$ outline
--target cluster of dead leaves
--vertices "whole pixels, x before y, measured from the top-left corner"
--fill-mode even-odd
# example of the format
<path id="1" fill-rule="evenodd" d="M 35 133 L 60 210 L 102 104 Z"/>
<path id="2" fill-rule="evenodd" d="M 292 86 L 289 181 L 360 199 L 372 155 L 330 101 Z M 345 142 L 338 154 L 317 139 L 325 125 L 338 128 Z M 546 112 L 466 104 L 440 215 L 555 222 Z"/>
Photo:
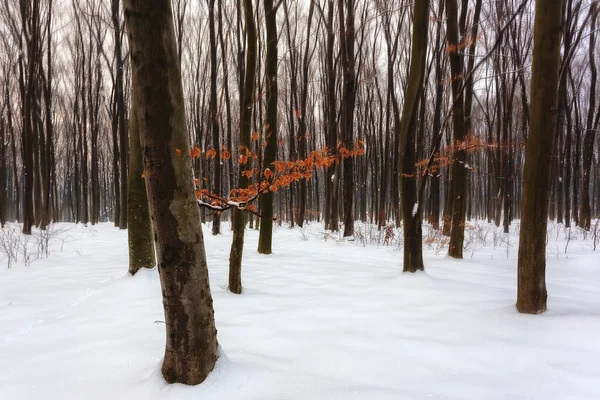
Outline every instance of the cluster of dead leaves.
<path id="1" fill-rule="evenodd" d="M 258 195 L 268 192 L 275 192 L 283 188 L 287 188 L 293 183 L 303 179 L 310 180 L 316 168 L 327 168 L 343 159 L 361 156 L 365 153 L 364 141 L 355 141 L 353 150 L 347 149 L 340 142 L 334 152 L 327 147 L 313 151 L 302 160 L 288 161 L 277 160 L 261 172 L 258 168 L 246 168 L 241 173 L 248 178 L 255 181 L 247 188 L 239 188 L 231 190 L 227 199 L 213 194 L 207 189 L 201 189 L 199 179 L 195 180 L 197 198 L 214 206 L 221 207 L 227 206 L 228 202 L 247 203 L 257 198 Z M 246 166 L 251 161 L 257 160 L 258 156 L 245 146 L 240 146 L 239 165 Z M 190 153 L 191 158 L 199 158 L 203 153 L 195 146 Z M 216 153 L 209 149 L 205 153 L 207 159 L 216 157 Z M 246 205 L 247 209 L 251 210 L 250 205 Z M 227 150 L 222 149 L 221 155 Z"/>

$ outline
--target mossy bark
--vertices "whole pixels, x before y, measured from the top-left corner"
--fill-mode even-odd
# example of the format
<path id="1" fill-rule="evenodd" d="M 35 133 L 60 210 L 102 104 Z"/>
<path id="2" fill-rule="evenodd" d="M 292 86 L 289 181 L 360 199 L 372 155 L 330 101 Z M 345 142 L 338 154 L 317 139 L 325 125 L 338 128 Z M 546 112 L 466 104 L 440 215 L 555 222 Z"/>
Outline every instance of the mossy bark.
<path id="1" fill-rule="evenodd" d="M 555 149 L 553 148 L 557 113 L 558 85 L 561 39 L 561 0 L 537 0 L 535 12 L 533 61 L 532 65 L 530 131 L 527 139 L 523 179 L 523 191 L 521 205 L 521 221 L 518 260 L 518 290 L 516 307 L 520 313 L 540 314 L 546 310 L 547 293 L 545 281 L 547 225 L 550 193 L 552 163 Z"/>
<path id="2" fill-rule="evenodd" d="M 140 136 L 138 120 L 138 105 L 135 92 L 132 93 L 129 128 L 129 147 L 130 147 L 127 202 L 128 208 L 127 216 L 129 257 L 129 273 L 134 276 L 140 268 L 153 268 L 156 264 L 152 231 L 152 227 L 145 181 L 143 174 L 143 164 L 140 141 Z"/>
<path id="3" fill-rule="evenodd" d="M 158 0 L 151 2 L 140 0 L 124 0 L 124 11 L 129 40 L 135 95 L 139 113 L 137 120 L 139 125 L 146 183 L 157 251 L 158 270 L 160 275 L 166 328 L 166 346 L 162 369 L 162 374 L 166 381 L 194 385 L 202 382 L 213 368 L 218 356 L 218 348 L 214 316 L 203 237 L 200 221 L 200 211 L 197 203 L 188 141 L 183 92 L 174 31 L 170 0 Z"/>

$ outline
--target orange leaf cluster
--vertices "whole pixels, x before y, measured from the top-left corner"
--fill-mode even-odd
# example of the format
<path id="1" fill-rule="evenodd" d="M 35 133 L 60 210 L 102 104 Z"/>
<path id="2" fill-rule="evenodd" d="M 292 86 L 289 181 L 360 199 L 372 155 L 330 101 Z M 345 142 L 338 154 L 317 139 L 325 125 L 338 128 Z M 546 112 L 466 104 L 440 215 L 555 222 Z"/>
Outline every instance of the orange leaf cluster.
<path id="1" fill-rule="evenodd" d="M 361 156 L 365 153 L 364 141 L 359 140 L 354 143 L 354 150 L 349 150 L 340 143 L 337 148 L 336 154 L 332 154 L 329 148 L 325 147 L 320 150 L 311 151 L 304 160 L 286 161 L 276 160 L 262 172 L 262 179 L 258 179 L 247 188 L 231 189 L 228 199 L 217 196 L 205 189 L 199 189 L 199 181 L 195 179 L 197 198 L 205 202 L 218 206 L 226 206 L 228 201 L 234 201 L 238 203 L 245 203 L 256 198 L 260 194 L 270 191 L 274 192 L 282 188 L 288 187 L 293 183 L 304 179 L 311 180 L 314 168 L 327 168 L 345 158 Z M 239 165 L 247 165 L 250 160 L 255 160 L 259 157 L 246 146 L 240 146 Z M 259 168 L 249 168 L 240 173 L 249 178 L 261 176 Z M 227 154 L 227 159 L 232 155 L 223 147 L 222 154 Z M 246 209 L 251 210 L 251 206 L 247 204 Z M 206 150 L 207 158 L 210 150 Z"/>
<path id="2" fill-rule="evenodd" d="M 206 150 L 205 155 L 206 159 L 208 160 L 214 158 L 216 155 L 216 150 L 214 148 L 210 148 Z"/>
<path id="3" fill-rule="evenodd" d="M 196 146 L 190 150 L 190 157 L 193 159 L 199 158 L 201 154 L 201 149 Z"/>
<path id="4" fill-rule="evenodd" d="M 228 160 L 231 158 L 231 154 L 224 146 L 221 148 L 220 159 L 223 160 Z"/>

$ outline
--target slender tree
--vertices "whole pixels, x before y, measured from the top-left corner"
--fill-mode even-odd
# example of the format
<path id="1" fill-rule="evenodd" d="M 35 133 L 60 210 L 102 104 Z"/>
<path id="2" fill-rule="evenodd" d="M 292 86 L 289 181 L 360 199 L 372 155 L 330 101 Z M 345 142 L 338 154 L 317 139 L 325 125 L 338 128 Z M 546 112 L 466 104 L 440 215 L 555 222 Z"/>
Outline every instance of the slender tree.
<path id="1" fill-rule="evenodd" d="M 429 10 L 429 0 L 415 0 L 414 7 L 413 27 L 411 53 L 411 61 L 407 87 L 404 99 L 400 136 L 399 159 L 400 182 L 402 201 L 402 213 L 404 225 L 404 253 L 403 272 L 414 272 L 424 269 L 422 251 L 422 206 L 417 203 L 417 180 L 415 164 L 416 158 L 416 137 L 419 100 L 422 94 L 426 63 Z"/>
<path id="2" fill-rule="evenodd" d="M 353 144 L 354 132 L 354 114 L 356 90 L 355 49 L 355 27 L 354 23 L 355 5 L 355 0 L 338 0 L 338 6 L 340 33 L 340 45 L 343 90 L 342 107 L 342 129 L 343 141 L 346 147 L 350 149 Z M 354 161 L 353 157 L 346 157 L 343 162 L 344 223 L 344 237 L 354 236 L 354 212 L 353 208 L 355 184 L 354 181 Z"/>
<path id="3" fill-rule="evenodd" d="M 265 65 L 265 72 L 267 103 L 265 132 L 266 134 L 265 142 L 266 146 L 264 150 L 263 161 L 263 170 L 274 168 L 272 164 L 275 160 L 277 155 L 277 114 L 278 92 L 277 81 L 278 77 L 277 70 L 278 59 L 277 44 L 277 33 L 276 16 L 277 10 L 273 4 L 273 0 L 264 0 L 267 47 Z M 264 254 L 270 254 L 272 251 L 273 217 L 273 192 L 269 191 L 261 195 L 259 199 L 260 210 L 263 217 L 260 224 L 260 229 L 258 245 L 258 252 Z"/>
<path id="4" fill-rule="evenodd" d="M 257 47 L 257 32 L 253 12 L 252 0 L 243 0 L 243 5 L 246 34 L 246 61 L 242 103 L 240 110 L 240 120 L 239 141 L 241 152 L 249 152 L 250 147 L 252 124 L 252 114 L 254 99 L 254 86 L 256 71 Z M 233 293 L 239 294 L 242 292 L 241 273 L 241 266 L 243 250 L 245 227 L 245 215 L 244 211 L 236 208 L 233 214 L 233 238 L 229 261 L 229 290 Z M 249 160 L 240 162 L 240 171 L 238 179 L 238 186 L 241 190 L 247 188 L 249 184 L 249 177 L 244 172 L 250 168 Z M 241 159 L 247 156 L 242 153 Z"/>
<path id="5" fill-rule="evenodd" d="M 116 114 L 118 124 L 119 156 L 120 188 L 119 227 L 123 229 L 127 228 L 127 179 L 128 151 L 127 147 L 128 141 L 126 123 L 126 110 L 124 92 L 124 64 L 122 46 L 120 8 L 120 0 L 111 0 L 111 17 L 114 34 L 115 71 Z"/>
<path id="6" fill-rule="evenodd" d="M 210 79 L 210 111 L 212 138 L 212 144 L 214 151 L 213 173 L 214 177 L 212 190 L 215 195 L 221 196 L 221 155 L 220 136 L 220 112 L 217 106 L 217 71 L 218 67 L 217 52 L 217 42 L 215 25 L 216 21 L 214 9 L 215 7 L 215 0 L 208 0 L 209 21 L 211 78 Z M 212 235 L 216 235 L 220 234 L 220 212 L 214 212 L 213 217 Z M 221 7 L 220 1 L 218 7 Z"/>
<path id="7" fill-rule="evenodd" d="M 450 174 L 451 178 L 450 185 L 450 190 L 452 213 L 452 227 L 448 254 L 455 258 L 462 258 L 463 254 L 464 234 L 466 211 L 467 179 L 465 166 L 466 158 L 466 152 L 461 144 L 466 135 L 465 128 L 465 116 L 463 82 L 463 60 L 461 54 L 463 44 L 459 40 L 458 13 L 457 0 L 446 0 L 447 34 L 448 49 L 450 62 L 453 100 L 452 110 L 453 134 L 455 148 Z"/>
<path id="8" fill-rule="evenodd" d="M 583 149 L 582 179 L 579 214 L 579 225 L 589 231 L 591 227 L 590 185 L 592 174 L 592 162 L 594 151 L 594 144 L 597 130 L 599 125 L 597 117 L 594 117 L 596 110 L 596 99 L 597 69 L 595 56 L 596 48 L 595 40 L 596 30 L 596 21 L 598 13 L 596 2 L 592 2 L 590 12 L 592 16 L 590 20 L 590 29 L 588 55 L 591 73 L 590 81 L 589 108 L 587 118 Z"/>

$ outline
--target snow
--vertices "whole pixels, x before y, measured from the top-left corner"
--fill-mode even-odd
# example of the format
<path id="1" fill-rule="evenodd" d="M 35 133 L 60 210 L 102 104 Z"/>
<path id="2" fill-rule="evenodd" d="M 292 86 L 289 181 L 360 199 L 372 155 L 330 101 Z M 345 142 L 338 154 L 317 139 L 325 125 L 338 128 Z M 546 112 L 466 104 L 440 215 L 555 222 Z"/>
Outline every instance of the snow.
<path id="1" fill-rule="evenodd" d="M 204 230 L 221 355 L 216 367 L 203 384 L 193 387 L 166 384 L 159 373 L 165 337 L 158 271 L 142 270 L 134 278 L 127 275 L 127 233 L 108 224 L 89 227 L 61 224 L 61 238 L 51 245 L 49 257 L 33 261 L 29 267 L 17 262 L 9 269 L 0 255 L 0 399 L 145 399 L 275 400 L 484 399 L 600 399 L 600 342 L 596 339 L 600 328 L 599 254 L 591 249 L 591 239 L 573 233 L 565 255 L 566 233 L 555 228 L 549 235 L 547 279 L 550 309 L 543 315 L 522 315 L 515 312 L 517 235 L 504 236 L 485 225 L 468 230 L 466 238 L 487 235 L 487 244 L 469 244 L 464 261 L 450 259 L 434 245 L 425 245 L 425 273 L 401 274 L 402 253 L 394 245 L 368 244 L 369 228 L 359 225 L 354 243 L 324 232 L 322 225 L 313 224 L 303 229 L 276 228 L 273 255 L 259 255 L 256 250 L 258 232 L 247 230 L 243 269 L 244 294 L 227 293 L 227 268 L 231 235 L 226 222 L 223 235 L 215 236 Z"/>
<path id="2" fill-rule="evenodd" d="M 417 213 L 419 205 L 417 201 L 413 206 L 412 213 L 413 218 Z"/>

